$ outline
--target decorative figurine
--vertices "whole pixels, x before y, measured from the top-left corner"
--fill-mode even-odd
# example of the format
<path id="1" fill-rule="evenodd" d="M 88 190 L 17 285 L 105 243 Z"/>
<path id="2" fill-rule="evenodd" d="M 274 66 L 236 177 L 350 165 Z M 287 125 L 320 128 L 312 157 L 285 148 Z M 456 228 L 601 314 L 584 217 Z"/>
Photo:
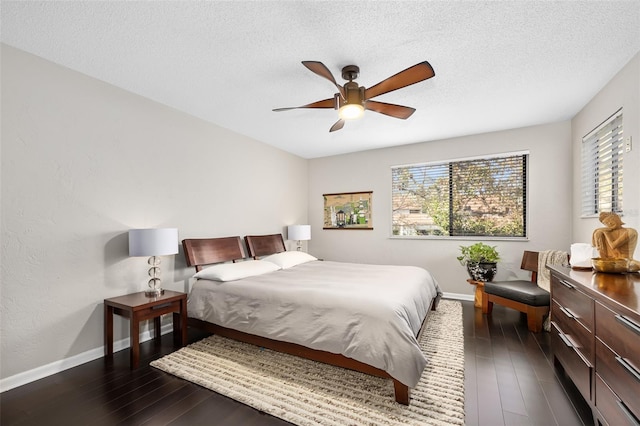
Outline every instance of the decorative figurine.
<path id="1" fill-rule="evenodd" d="M 640 261 L 634 260 L 633 257 L 638 238 L 638 232 L 632 228 L 623 228 L 624 224 L 618 215 L 613 212 L 604 212 L 599 215 L 600 222 L 606 227 L 596 229 L 592 235 L 592 243 L 598 250 L 600 254 L 600 259 L 604 261 L 611 260 L 619 260 L 626 259 L 629 263 L 627 268 L 628 272 L 635 272 L 640 270 Z"/>

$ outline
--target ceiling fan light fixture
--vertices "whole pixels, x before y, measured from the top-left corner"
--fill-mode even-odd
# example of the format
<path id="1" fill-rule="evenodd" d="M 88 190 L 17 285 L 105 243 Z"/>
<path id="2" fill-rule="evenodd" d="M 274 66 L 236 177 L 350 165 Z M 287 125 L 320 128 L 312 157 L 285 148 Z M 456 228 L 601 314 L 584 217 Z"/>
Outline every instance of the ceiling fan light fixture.
<path id="1" fill-rule="evenodd" d="M 354 103 L 352 104 L 346 104 L 340 107 L 338 112 L 341 119 L 345 120 L 349 120 L 361 118 L 364 114 L 364 107 L 360 104 Z"/>
<path id="2" fill-rule="evenodd" d="M 362 118 L 365 109 L 388 116 L 404 120 L 408 118 L 415 112 L 415 108 L 372 100 L 372 98 L 424 81 L 435 76 L 435 72 L 428 62 L 424 61 L 406 69 L 368 88 L 362 87 L 355 81 L 359 74 L 359 67 L 355 65 L 348 65 L 342 68 L 342 78 L 349 81 L 342 86 L 338 85 L 330 70 L 323 63 L 316 61 L 303 61 L 302 64 L 314 73 L 327 80 L 337 87 L 338 91 L 333 97 L 297 107 L 277 108 L 272 111 L 283 111 L 300 108 L 318 108 L 338 110 L 339 119 L 328 131 L 333 132 L 343 128 L 346 121 Z"/>

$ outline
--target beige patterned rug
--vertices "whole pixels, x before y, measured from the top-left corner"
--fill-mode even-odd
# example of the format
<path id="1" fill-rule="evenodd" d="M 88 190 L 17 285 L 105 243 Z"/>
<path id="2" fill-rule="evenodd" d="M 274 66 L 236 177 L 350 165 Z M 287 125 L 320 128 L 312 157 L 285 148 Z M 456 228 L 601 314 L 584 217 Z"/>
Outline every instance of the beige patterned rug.
<path id="1" fill-rule="evenodd" d="M 441 300 L 436 312 L 431 312 L 426 330 L 422 336 L 420 344 L 429 361 L 416 388 L 412 389 L 410 405 L 404 406 L 395 402 L 392 381 L 280 353 L 216 336 L 211 336 L 151 363 L 155 367 L 297 425 L 454 425 L 464 425 L 464 357 L 461 303 L 456 301 Z"/>

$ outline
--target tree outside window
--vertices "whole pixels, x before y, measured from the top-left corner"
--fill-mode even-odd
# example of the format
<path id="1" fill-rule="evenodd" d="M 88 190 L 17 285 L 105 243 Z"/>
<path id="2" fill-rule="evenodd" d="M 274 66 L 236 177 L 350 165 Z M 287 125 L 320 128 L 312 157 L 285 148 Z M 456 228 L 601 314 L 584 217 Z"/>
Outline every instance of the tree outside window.
<path id="1" fill-rule="evenodd" d="M 526 176 L 528 153 L 498 156 L 487 158 L 392 167 L 392 200 L 393 204 L 392 225 L 393 235 L 404 236 L 467 236 L 526 237 Z"/>

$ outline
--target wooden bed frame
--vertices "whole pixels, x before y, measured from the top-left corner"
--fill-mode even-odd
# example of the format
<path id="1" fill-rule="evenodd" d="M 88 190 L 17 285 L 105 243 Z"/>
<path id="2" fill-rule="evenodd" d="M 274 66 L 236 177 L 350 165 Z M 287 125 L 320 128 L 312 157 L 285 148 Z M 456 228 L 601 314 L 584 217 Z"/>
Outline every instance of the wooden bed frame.
<path id="1" fill-rule="evenodd" d="M 385 371 L 343 355 L 309 348 L 301 345 L 271 339 L 242 332 L 192 318 L 188 318 L 188 325 L 214 334 L 277 351 L 365 373 L 374 376 L 392 379 L 394 384 L 395 399 L 399 404 L 409 405 L 410 396 L 408 386 L 393 378 Z M 199 239 L 186 239 L 182 241 L 186 259 L 188 266 L 194 266 L 198 272 L 205 266 L 210 264 L 236 260 L 245 258 L 245 252 L 240 237 L 227 237 L 223 238 Z M 271 254 L 287 251 L 281 234 L 271 234 L 272 235 L 248 236 L 244 237 L 249 251 L 249 257 L 257 258 Z M 431 303 L 430 310 L 435 310 L 441 296 L 437 296 Z M 429 315 L 428 312 L 418 333 L 418 338 L 424 329 Z"/>

